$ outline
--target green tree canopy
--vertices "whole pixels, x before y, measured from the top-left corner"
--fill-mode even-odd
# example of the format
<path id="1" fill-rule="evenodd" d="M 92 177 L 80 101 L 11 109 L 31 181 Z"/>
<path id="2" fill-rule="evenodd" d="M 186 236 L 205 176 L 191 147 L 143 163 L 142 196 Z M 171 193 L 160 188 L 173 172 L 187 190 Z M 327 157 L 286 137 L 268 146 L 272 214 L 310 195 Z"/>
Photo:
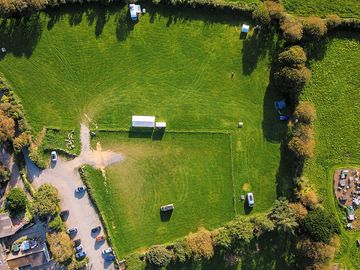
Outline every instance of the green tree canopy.
<path id="1" fill-rule="evenodd" d="M 275 204 L 269 214 L 269 218 L 273 221 L 276 227 L 279 231 L 286 232 L 294 233 L 294 230 L 298 227 L 298 223 L 296 222 L 296 218 L 295 214 L 291 208 L 290 209 L 289 204 L 287 200 L 283 198 L 280 199 L 275 201 Z"/>
<path id="2" fill-rule="evenodd" d="M 59 213 L 60 209 L 59 204 L 60 201 L 58 197 L 58 193 L 57 189 L 53 186 L 49 184 L 44 184 L 39 187 L 34 196 L 33 206 L 33 210 L 35 214 L 42 218 L 45 218 L 50 215 L 50 216 L 54 216 Z"/>
<path id="3" fill-rule="evenodd" d="M 15 187 L 9 193 L 6 198 L 6 205 L 12 215 L 19 213 L 17 212 L 21 212 L 25 211 L 28 203 L 28 200 L 24 191 L 19 188 Z"/>
<path id="4" fill-rule="evenodd" d="M 70 260 L 73 254 L 73 244 L 69 236 L 64 232 L 59 232 L 57 233 L 52 233 L 47 235 L 47 240 L 49 244 L 50 248 L 50 250 L 55 260 L 61 263 L 64 263 Z"/>

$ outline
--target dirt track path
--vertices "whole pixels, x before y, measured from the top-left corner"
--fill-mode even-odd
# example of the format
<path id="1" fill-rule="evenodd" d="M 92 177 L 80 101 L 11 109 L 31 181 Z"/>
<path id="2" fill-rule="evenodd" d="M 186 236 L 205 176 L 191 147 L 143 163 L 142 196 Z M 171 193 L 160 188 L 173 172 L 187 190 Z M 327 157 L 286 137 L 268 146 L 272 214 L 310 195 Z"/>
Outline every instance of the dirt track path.
<path id="1" fill-rule="evenodd" d="M 119 154 L 109 151 L 92 150 L 90 146 L 90 133 L 88 128 L 82 124 L 81 126 L 80 137 L 82 146 L 80 155 L 74 159 L 69 161 L 65 161 L 59 158 L 56 164 L 50 168 L 41 171 L 41 170 L 34 165 L 28 157 L 26 157 L 26 163 L 29 177 L 33 182 L 36 188 L 45 183 L 49 183 L 53 185 L 58 189 L 61 200 L 61 208 L 69 210 L 69 216 L 66 222 L 68 227 L 78 227 L 78 232 L 75 238 L 80 238 L 87 254 L 89 258 L 91 269 L 95 270 L 108 269 L 114 269 L 113 264 L 105 261 L 101 253 L 102 250 L 108 247 L 107 243 L 96 244 L 95 239 L 96 235 L 91 234 L 91 228 L 101 225 L 100 220 L 91 202 L 87 193 L 79 194 L 75 194 L 75 188 L 83 185 L 78 170 L 80 165 L 88 164 L 96 168 L 103 169 L 110 164 L 121 161 L 124 158 Z"/>

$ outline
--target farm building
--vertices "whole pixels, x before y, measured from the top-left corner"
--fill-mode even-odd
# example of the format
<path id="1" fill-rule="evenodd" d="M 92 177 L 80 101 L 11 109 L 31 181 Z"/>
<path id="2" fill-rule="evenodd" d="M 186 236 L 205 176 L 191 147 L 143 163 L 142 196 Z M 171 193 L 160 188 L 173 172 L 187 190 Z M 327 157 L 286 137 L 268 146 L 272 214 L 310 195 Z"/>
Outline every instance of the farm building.
<path id="1" fill-rule="evenodd" d="M 141 116 L 136 115 L 132 116 L 132 127 L 137 127 L 154 128 L 155 126 L 155 116 Z"/>

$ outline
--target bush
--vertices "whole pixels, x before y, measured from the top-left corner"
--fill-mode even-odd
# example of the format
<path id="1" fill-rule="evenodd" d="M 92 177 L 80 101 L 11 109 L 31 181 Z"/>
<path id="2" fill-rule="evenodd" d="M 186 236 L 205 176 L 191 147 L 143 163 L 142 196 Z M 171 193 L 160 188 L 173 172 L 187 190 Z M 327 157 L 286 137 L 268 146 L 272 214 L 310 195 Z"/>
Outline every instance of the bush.
<path id="1" fill-rule="evenodd" d="M 182 240 L 183 241 L 179 241 L 175 242 L 173 246 L 174 250 L 174 259 L 181 263 L 185 263 L 188 259 L 190 259 L 192 254 L 191 250 L 188 245 L 187 242 Z"/>
<path id="2" fill-rule="evenodd" d="M 172 253 L 163 246 L 161 245 L 155 245 L 157 246 L 152 246 L 148 251 L 146 256 L 149 263 L 150 264 L 157 267 L 166 267 L 170 262 L 172 258 Z"/>
<path id="3" fill-rule="evenodd" d="M 283 66 L 296 67 L 300 67 L 304 66 L 307 59 L 306 56 L 305 52 L 303 48 L 299 46 L 292 46 L 287 49 L 279 54 L 278 60 L 281 65 Z"/>
<path id="4" fill-rule="evenodd" d="M 252 18 L 258 23 L 263 25 L 267 25 L 270 24 L 271 20 L 269 13 L 269 12 L 264 4 L 259 4 L 254 10 L 252 13 Z"/>
<path id="5" fill-rule="evenodd" d="M 250 220 L 254 225 L 254 235 L 258 237 L 265 232 L 269 232 L 273 230 L 274 230 L 275 226 L 274 222 L 272 220 L 271 221 L 267 215 L 260 214 L 262 215 L 257 215 L 251 218 Z"/>
<path id="6" fill-rule="evenodd" d="M 318 17 L 312 16 L 307 18 L 303 21 L 303 30 L 305 35 L 310 39 L 315 39 L 315 40 L 319 39 L 325 35 L 327 31 L 326 22 L 322 19 Z"/>
<path id="7" fill-rule="evenodd" d="M 236 218 L 225 225 L 224 228 L 228 230 L 229 235 L 231 238 L 232 242 L 237 242 L 235 241 L 249 243 L 254 237 L 254 231 L 255 227 L 253 223 L 251 222 L 249 218 L 239 217 Z"/>
<path id="8" fill-rule="evenodd" d="M 33 205 L 33 209 L 34 213 L 38 215 L 41 218 L 45 218 L 49 216 L 53 216 L 58 215 L 60 211 L 58 193 L 57 189 L 53 186 L 49 184 L 42 184 L 36 192 L 34 198 Z"/>
<path id="9" fill-rule="evenodd" d="M 64 223 L 61 218 L 60 215 L 58 215 L 53 218 L 53 219 L 49 224 L 49 229 L 51 229 L 51 230 L 59 232 L 59 231 L 63 231 L 65 230 L 65 226 Z"/>
<path id="10" fill-rule="evenodd" d="M 126 265 L 126 270 L 142 270 L 146 269 L 146 264 L 145 260 L 140 260 L 141 254 L 137 253 L 133 253 L 125 257 Z"/>
<path id="11" fill-rule="evenodd" d="M 50 250 L 54 259 L 59 262 L 62 263 L 68 262 L 71 258 L 73 254 L 73 244 L 69 236 L 64 232 L 60 232 L 58 233 L 52 233 L 47 235 L 47 241 L 49 244 Z"/>
<path id="12" fill-rule="evenodd" d="M 214 254 L 213 242 L 212 239 L 211 232 L 205 229 L 200 229 L 198 232 L 194 233 L 190 233 L 186 238 L 187 244 L 191 251 L 195 260 L 207 259 L 207 260 L 211 258 Z"/>
<path id="13" fill-rule="evenodd" d="M 293 233 L 296 227 L 297 228 L 298 227 L 298 223 L 296 221 L 296 217 L 293 211 L 289 206 L 289 205 L 288 201 L 282 198 L 278 199 L 280 200 L 276 200 L 274 205 L 270 213 L 269 212 L 269 217 L 274 223 L 276 227 L 279 231 Z"/>
<path id="14" fill-rule="evenodd" d="M 298 20 L 294 18 L 289 15 L 285 15 L 280 21 L 280 27 L 283 32 L 283 37 L 284 37 L 286 41 L 293 43 L 297 42 L 301 40 L 303 36 L 303 31 L 302 24 Z"/>
<path id="15" fill-rule="evenodd" d="M 29 134 L 25 133 L 21 133 L 20 135 L 13 140 L 13 146 L 14 150 L 16 153 L 20 153 L 24 147 L 29 146 L 30 142 L 30 138 Z"/>
<path id="16" fill-rule="evenodd" d="M 335 233 L 340 233 L 340 228 L 335 217 L 330 213 L 326 212 L 320 208 L 316 208 L 315 210 L 310 211 L 306 217 L 305 217 L 301 223 L 301 225 L 304 231 L 312 240 L 316 241 L 320 241 L 328 244 Z"/>
<path id="17" fill-rule="evenodd" d="M 288 148 L 299 158 L 305 159 L 307 158 L 311 158 L 313 155 L 313 151 L 315 144 L 315 142 L 313 136 L 313 131 L 311 127 L 307 125 L 303 124 L 297 124 L 293 130 L 293 134 L 291 139 L 288 143 Z"/>
<path id="18" fill-rule="evenodd" d="M 4 143 L 7 142 L 12 141 L 15 135 L 15 123 L 13 119 L 5 115 L 3 111 L 0 110 L 0 141 Z"/>
<path id="19" fill-rule="evenodd" d="M 294 113 L 294 117 L 299 121 L 306 124 L 311 124 L 315 121 L 316 117 L 316 112 L 315 108 L 312 103 L 304 101 L 302 101 L 301 100 L 295 109 Z"/>
<path id="20" fill-rule="evenodd" d="M 8 167 L 2 165 L 1 163 L 0 165 L 0 183 L 2 183 L 6 182 L 10 180 L 10 176 L 11 176 L 9 168 L 6 168 Z"/>
<path id="21" fill-rule="evenodd" d="M 300 198 L 301 202 L 308 208 L 310 209 L 314 209 L 318 204 L 319 202 L 317 194 L 314 190 L 308 190 L 305 192 L 301 193 Z"/>
<path id="22" fill-rule="evenodd" d="M 337 27 L 341 24 L 341 18 L 337 15 L 333 14 L 326 16 L 326 24 L 328 29 L 333 29 Z"/>
<path id="23" fill-rule="evenodd" d="M 300 203 L 290 203 L 289 206 L 294 214 L 296 218 L 297 222 L 299 222 L 304 219 L 308 212 L 306 208 Z"/>
<path id="24" fill-rule="evenodd" d="M 6 206 L 12 215 L 14 215 L 20 212 L 24 212 L 26 209 L 28 202 L 28 200 L 24 191 L 19 188 L 13 188 L 9 193 L 6 198 Z"/>
<path id="25" fill-rule="evenodd" d="M 272 1 L 265 1 L 265 5 L 268 11 L 271 18 L 276 20 L 280 20 L 283 16 L 283 13 L 284 9 L 282 5 L 276 2 Z"/>
<path id="26" fill-rule="evenodd" d="M 213 238 L 213 242 L 214 246 L 223 250 L 227 250 L 231 248 L 232 243 L 232 239 L 230 235 L 230 233 L 228 229 L 223 227 L 224 228 L 219 228 L 218 230 L 214 231 Z"/>

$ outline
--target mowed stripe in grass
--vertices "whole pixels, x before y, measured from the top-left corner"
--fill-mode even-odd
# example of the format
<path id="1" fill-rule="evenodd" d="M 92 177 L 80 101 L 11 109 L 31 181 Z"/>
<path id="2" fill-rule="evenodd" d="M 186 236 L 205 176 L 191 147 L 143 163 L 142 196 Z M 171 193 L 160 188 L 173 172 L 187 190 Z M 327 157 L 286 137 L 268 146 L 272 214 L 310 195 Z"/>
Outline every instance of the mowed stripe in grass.
<path id="1" fill-rule="evenodd" d="M 96 198 L 107 222 L 113 242 L 118 252 L 123 255 L 140 248 L 171 241 L 201 227 L 213 229 L 234 217 L 233 198 L 233 186 L 231 169 L 229 135 L 223 134 L 166 133 L 162 140 L 155 141 L 150 138 L 129 138 L 128 132 L 100 132 L 95 140 L 101 142 L 102 148 L 120 152 L 124 155 L 125 160 L 106 169 L 106 183 L 99 177 L 89 177 Z M 176 206 L 171 216 L 160 214 L 160 206 L 172 203 Z"/>
<path id="2" fill-rule="evenodd" d="M 334 198 L 332 180 L 335 167 L 360 167 L 360 142 L 359 138 L 360 130 L 360 116 L 358 108 L 360 107 L 360 79 L 359 75 L 360 65 L 360 35 L 353 33 L 340 33 L 328 40 L 326 53 L 321 61 L 311 61 L 312 77 L 310 85 L 305 90 L 302 99 L 315 103 L 318 119 L 315 123 L 315 137 L 316 141 L 315 156 L 307 162 L 304 173 L 315 186 L 326 208 L 336 213 L 338 209 Z M 343 231 L 342 236 L 342 247 L 338 254 L 338 261 L 345 263 L 348 267 L 352 266 L 356 268 L 360 260 L 360 250 L 356 247 L 355 240 L 360 237 L 360 233 L 350 233 Z"/>

